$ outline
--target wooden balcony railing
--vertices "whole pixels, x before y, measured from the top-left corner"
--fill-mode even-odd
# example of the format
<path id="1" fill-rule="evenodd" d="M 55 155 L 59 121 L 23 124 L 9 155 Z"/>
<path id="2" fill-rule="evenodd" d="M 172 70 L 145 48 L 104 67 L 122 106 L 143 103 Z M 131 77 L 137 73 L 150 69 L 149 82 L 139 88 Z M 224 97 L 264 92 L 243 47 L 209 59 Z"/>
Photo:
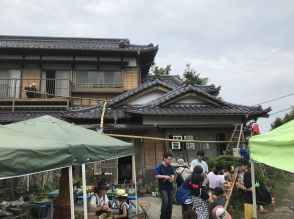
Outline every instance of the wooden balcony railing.
<path id="1" fill-rule="evenodd" d="M 0 79 L 0 99 L 31 99 L 35 98 L 39 99 L 60 98 L 63 96 L 70 96 L 70 84 L 68 79 Z M 40 94 L 34 94 L 33 92 L 36 92 Z"/>
<path id="2" fill-rule="evenodd" d="M 23 110 L 30 109 L 30 111 L 39 110 L 53 110 L 68 109 L 70 106 L 91 105 L 103 104 L 106 100 L 103 98 L 74 97 L 71 96 L 72 87 L 75 87 L 70 80 L 66 79 L 0 79 L 0 110 L 2 109 L 14 111 L 19 110 Z"/>
<path id="3" fill-rule="evenodd" d="M 73 88 L 88 88 L 86 89 L 93 88 L 122 88 L 123 86 L 123 84 L 121 83 L 105 83 L 101 84 L 95 83 L 74 83 L 72 84 Z"/>

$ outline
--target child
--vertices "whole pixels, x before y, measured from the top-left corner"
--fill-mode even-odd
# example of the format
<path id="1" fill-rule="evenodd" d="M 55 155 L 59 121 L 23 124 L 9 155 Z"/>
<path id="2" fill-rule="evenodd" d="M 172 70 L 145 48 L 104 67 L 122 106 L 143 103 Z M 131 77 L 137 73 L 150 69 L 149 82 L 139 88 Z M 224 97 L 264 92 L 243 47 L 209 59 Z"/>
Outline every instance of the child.
<path id="1" fill-rule="evenodd" d="M 118 189 L 116 193 L 116 205 L 117 205 L 119 210 L 119 214 L 117 215 L 113 215 L 113 219 L 128 219 L 129 217 L 129 211 L 128 213 L 129 205 L 127 204 L 128 196 L 128 195 L 124 189 Z"/>

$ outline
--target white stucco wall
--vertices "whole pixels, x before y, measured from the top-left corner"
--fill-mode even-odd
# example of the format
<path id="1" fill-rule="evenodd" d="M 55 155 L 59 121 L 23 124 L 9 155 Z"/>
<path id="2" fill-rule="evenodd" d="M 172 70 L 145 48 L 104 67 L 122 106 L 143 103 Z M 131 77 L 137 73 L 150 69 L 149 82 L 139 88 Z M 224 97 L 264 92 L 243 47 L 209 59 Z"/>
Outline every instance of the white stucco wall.
<path id="1" fill-rule="evenodd" d="M 128 104 L 135 105 L 144 104 L 149 102 L 163 95 L 164 94 L 166 93 L 162 91 L 154 91 L 149 93 L 148 93 L 143 96 L 141 96 L 135 99 L 131 100 Z"/>
<path id="2" fill-rule="evenodd" d="M 186 97 L 182 99 L 181 99 L 175 103 L 172 104 L 176 105 L 185 105 L 200 104 L 206 104 L 208 103 L 203 100 L 194 96 L 189 96 L 187 97 Z"/>

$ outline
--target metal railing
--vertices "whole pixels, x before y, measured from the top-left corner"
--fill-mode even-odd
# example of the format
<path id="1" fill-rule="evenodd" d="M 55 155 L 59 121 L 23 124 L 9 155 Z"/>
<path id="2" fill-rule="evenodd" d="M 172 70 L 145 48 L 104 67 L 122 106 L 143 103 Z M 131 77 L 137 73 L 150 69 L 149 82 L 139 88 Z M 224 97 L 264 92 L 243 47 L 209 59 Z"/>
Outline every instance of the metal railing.
<path id="1" fill-rule="evenodd" d="M 70 84 L 68 79 L 0 79 L 0 99 L 29 99 L 36 98 L 40 99 L 57 98 L 62 98 L 62 96 L 70 96 Z"/>
<path id="2" fill-rule="evenodd" d="M 123 84 L 121 83 L 105 83 L 101 84 L 95 83 L 74 83 L 72 84 L 73 88 L 88 88 L 86 89 L 91 88 L 122 88 L 123 86 Z"/>

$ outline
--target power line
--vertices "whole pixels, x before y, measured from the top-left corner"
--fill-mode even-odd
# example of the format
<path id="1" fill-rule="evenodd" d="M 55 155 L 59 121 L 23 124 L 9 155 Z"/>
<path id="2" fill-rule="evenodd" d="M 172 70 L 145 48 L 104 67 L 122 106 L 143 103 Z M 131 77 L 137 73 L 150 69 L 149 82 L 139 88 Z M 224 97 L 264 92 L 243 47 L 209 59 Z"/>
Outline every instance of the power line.
<path id="1" fill-rule="evenodd" d="M 283 112 L 288 111 L 294 108 L 292 107 L 285 109 L 275 112 L 268 114 L 271 116 L 275 114 L 277 114 Z"/>
<path id="2" fill-rule="evenodd" d="M 257 104 L 258 105 L 260 105 L 271 102 L 282 99 L 286 97 L 288 97 L 294 95 L 294 93 L 291 93 L 280 97 L 265 101 Z"/>

